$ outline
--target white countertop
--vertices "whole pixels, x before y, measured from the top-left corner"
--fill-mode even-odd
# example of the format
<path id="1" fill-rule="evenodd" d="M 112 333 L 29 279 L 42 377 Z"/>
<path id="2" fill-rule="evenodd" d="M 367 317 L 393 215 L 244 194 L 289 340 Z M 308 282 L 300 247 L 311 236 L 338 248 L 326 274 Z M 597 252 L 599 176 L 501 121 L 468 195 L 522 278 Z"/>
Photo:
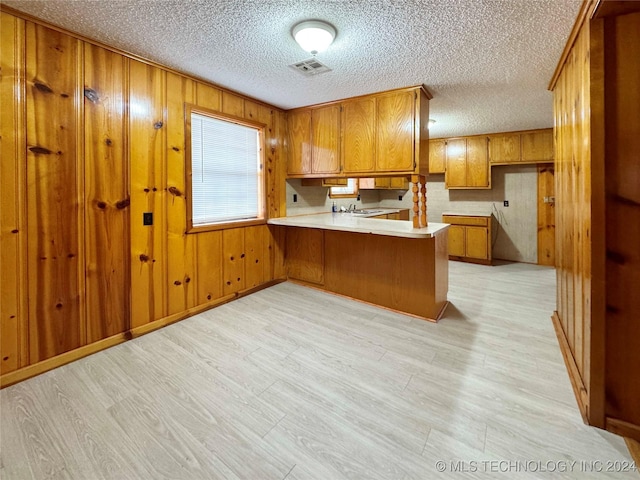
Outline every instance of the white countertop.
<path id="1" fill-rule="evenodd" d="M 312 228 L 360 233 L 411 238 L 431 238 L 445 231 L 451 225 L 440 223 L 428 223 L 427 228 L 414 228 L 412 221 L 393 220 L 369 218 L 349 213 L 321 213 L 314 214 L 275 218 L 268 220 L 267 224 L 294 227 Z M 370 209 L 374 211 L 383 209 Z M 380 215 L 384 213 L 376 213 Z"/>

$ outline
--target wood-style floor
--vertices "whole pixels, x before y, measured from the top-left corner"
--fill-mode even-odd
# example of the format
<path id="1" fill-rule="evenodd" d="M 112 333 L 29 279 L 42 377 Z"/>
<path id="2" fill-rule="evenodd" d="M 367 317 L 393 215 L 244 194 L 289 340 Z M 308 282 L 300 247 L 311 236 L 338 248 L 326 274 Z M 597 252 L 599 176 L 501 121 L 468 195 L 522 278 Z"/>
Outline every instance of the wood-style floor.
<path id="1" fill-rule="evenodd" d="M 283 283 L 0 391 L 1 439 L 0 479 L 248 479 L 252 480 L 293 479 L 582 478 L 638 478 L 636 473 L 584 473 L 616 461 L 632 461 L 621 437 L 583 425 L 549 318 L 555 305 L 555 273 L 551 268 L 520 264 L 505 264 L 492 267 L 450 262 L 450 305 L 443 320 L 433 324 L 290 283 Z"/>

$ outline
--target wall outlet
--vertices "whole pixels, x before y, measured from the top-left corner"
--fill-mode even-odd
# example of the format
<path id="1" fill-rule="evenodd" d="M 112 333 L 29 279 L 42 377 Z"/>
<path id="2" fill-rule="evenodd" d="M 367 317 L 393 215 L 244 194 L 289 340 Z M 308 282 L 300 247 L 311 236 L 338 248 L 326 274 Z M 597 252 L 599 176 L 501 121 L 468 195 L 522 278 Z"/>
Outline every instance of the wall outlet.
<path id="1" fill-rule="evenodd" d="M 398 195 L 398 200 L 401 201 L 403 200 L 403 196 L 402 195 Z"/>
<path id="2" fill-rule="evenodd" d="M 503 204 L 505 208 L 506 207 L 509 207 L 509 202 L 508 200 L 504 200 Z"/>
<path id="3" fill-rule="evenodd" d="M 298 199 L 297 198 L 297 194 L 293 194 L 293 202 L 296 203 L 297 203 Z"/>
<path id="4" fill-rule="evenodd" d="M 143 225 L 148 226 L 154 225 L 153 224 L 153 213 L 151 212 L 144 212 L 143 215 Z"/>

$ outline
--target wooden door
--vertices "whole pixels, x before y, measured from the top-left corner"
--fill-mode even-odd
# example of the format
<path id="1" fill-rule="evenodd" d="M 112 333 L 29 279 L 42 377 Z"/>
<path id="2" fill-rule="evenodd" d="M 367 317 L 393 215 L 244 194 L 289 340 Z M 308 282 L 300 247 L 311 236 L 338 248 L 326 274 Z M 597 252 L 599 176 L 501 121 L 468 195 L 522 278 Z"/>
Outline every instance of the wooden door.
<path id="1" fill-rule="evenodd" d="M 452 256 L 458 256 L 462 257 L 466 255 L 465 246 L 465 226 L 451 225 L 448 230 L 448 254 Z"/>
<path id="2" fill-rule="evenodd" d="M 370 97 L 346 102 L 342 104 L 342 130 L 343 134 L 342 143 L 343 173 L 351 173 L 370 172 L 375 169 L 375 98 Z"/>
<path id="3" fill-rule="evenodd" d="M 450 139 L 447 141 L 446 152 L 446 161 L 445 182 L 446 188 L 457 187 L 463 187 L 467 185 L 466 154 L 466 141 L 463 137 L 458 139 Z"/>
<path id="4" fill-rule="evenodd" d="M 340 173 L 341 166 L 340 161 L 340 105 L 328 105 L 330 106 L 314 109 L 311 113 L 312 137 L 312 166 L 311 171 L 314 173 Z"/>
<path id="5" fill-rule="evenodd" d="M 520 134 L 516 133 L 512 134 L 497 135 L 489 137 L 489 141 L 488 145 L 489 151 L 489 159 L 490 163 L 502 164 L 505 163 L 515 163 L 520 161 L 521 148 L 520 147 Z"/>
<path id="6" fill-rule="evenodd" d="M 487 137 L 472 137 L 467 139 L 467 155 L 466 159 L 467 177 L 466 186 L 473 187 L 485 188 L 490 186 L 489 177 L 489 169 L 487 147 Z"/>
<path id="7" fill-rule="evenodd" d="M 399 171 L 414 172 L 414 140 L 415 92 L 411 91 L 384 95 L 377 97 L 376 128 L 376 171 Z"/>
<path id="8" fill-rule="evenodd" d="M 472 258 L 485 260 L 489 258 L 488 254 L 489 250 L 488 241 L 487 228 L 480 227 L 466 226 L 465 231 L 466 239 L 465 237 L 466 256 Z"/>
<path id="9" fill-rule="evenodd" d="M 446 140 L 444 139 L 429 140 L 429 174 L 445 173 L 446 159 Z"/>
<path id="10" fill-rule="evenodd" d="M 550 129 L 540 131 L 522 134 L 522 162 L 552 162 L 554 158 L 553 131 Z"/>
<path id="11" fill-rule="evenodd" d="M 300 110 L 287 113 L 288 133 L 288 159 L 287 170 L 289 174 L 294 175 L 306 174 L 311 173 L 311 110 Z"/>
<path id="12" fill-rule="evenodd" d="M 538 264 L 553 266 L 555 265 L 555 207 L 554 164 L 538 165 L 538 197 L 537 201 L 538 231 Z"/>

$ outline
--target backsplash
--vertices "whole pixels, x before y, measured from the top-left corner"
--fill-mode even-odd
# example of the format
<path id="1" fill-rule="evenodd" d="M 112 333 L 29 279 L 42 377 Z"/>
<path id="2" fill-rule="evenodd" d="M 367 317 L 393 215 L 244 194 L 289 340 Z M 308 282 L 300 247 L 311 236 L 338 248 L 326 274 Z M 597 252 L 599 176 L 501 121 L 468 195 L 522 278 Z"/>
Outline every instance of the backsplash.
<path id="1" fill-rule="evenodd" d="M 325 187 L 301 186 L 301 179 L 286 179 L 286 210 L 288 216 L 316 213 L 331 212 L 333 199 L 329 198 L 329 188 Z M 375 190 L 360 190 L 360 200 L 353 198 L 342 198 L 334 199 L 338 207 L 343 206 L 347 208 L 351 205 L 356 205 L 356 208 L 370 208 L 378 206 L 380 201 L 379 191 Z M 297 197 L 297 202 L 292 201 L 295 194 Z"/>

